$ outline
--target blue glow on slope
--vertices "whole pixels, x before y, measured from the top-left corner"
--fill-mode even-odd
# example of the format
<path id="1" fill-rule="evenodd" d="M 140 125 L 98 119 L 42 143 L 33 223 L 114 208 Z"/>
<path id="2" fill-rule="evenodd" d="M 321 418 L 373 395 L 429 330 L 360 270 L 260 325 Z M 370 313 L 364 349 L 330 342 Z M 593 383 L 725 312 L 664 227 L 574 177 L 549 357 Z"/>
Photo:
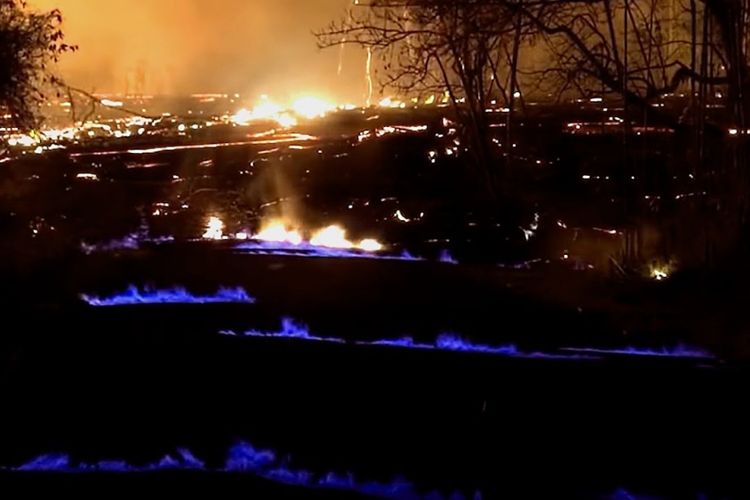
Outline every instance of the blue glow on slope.
<path id="1" fill-rule="evenodd" d="M 581 354 L 549 354 L 536 352 L 530 353 L 519 351 L 514 345 L 500 346 L 492 346 L 472 343 L 454 334 L 442 334 L 438 336 L 434 343 L 420 343 L 409 337 L 369 341 L 348 341 L 342 338 L 317 336 L 310 333 L 307 326 L 288 318 L 283 318 L 281 331 L 274 332 L 261 332 L 252 330 L 239 334 L 233 331 L 220 331 L 221 335 L 287 339 L 293 339 L 305 341 L 314 341 L 330 343 L 370 346 L 382 346 L 413 349 L 468 352 L 475 353 L 483 353 L 514 357 L 535 358 L 570 359 L 590 359 L 594 356 Z"/>
<path id="2" fill-rule="evenodd" d="M 630 347 L 607 349 L 609 348 L 567 348 L 561 349 L 567 352 L 572 352 L 596 354 L 622 355 L 631 356 L 690 358 L 704 358 L 709 359 L 715 356 L 703 350 L 679 344 L 673 348 L 665 347 L 657 349 Z"/>
<path id="3" fill-rule="evenodd" d="M 344 339 L 321 337 L 315 336 L 310 333 L 307 326 L 290 318 L 283 318 L 281 331 L 273 332 L 266 332 L 255 330 L 250 330 L 243 333 L 241 336 L 269 338 L 280 338 L 338 343 L 347 343 Z M 236 332 L 228 331 L 222 331 L 220 334 L 232 336 L 237 336 Z"/>
<path id="4" fill-rule="evenodd" d="M 214 295 L 194 295 L 182 287 L 157 290 L 146 289 L 142 291 L 132 284 L 126 291 L 109 297 L 104 297 L 82 294 L 81 299 L 91 306 L 101 307 L 148 304 L 200 304 L 223 303 L 243 303 L 250 304 L 255 302 L 254 298 L 248 295 L 242 287 L 232 288 L 220 288 Z"/>
<path id="5" fill-rule="evenodd" d="M 647 496 L 635 494 L 628 491 L 624 489 L 618 489 L 610 495 L 606 496 L 601 500 L 660 500 L 661 497 Z M 700 500 L 706 498 L 701 494 L 697 494 L 695 499 Z"/>
<path id="6" fill-rule="evenodd" d="M 122 238 L 96 244 L 81 243 L 81 248 L 84 253 L 89 254 L 97 252 L 109 252 L 119 250 L 134 250 L 139 248 L 140 244 L 140 235 L 137 233 L 132 233 Z"/>
<path id="7" fill-rule="evenodd" d="M 132 465 L 122 460 L 104 460 L 94 463 L 73 463 L 69 455 L 60 453 L 41 455 L 14 469 L 27 472 L 33 471 L 40 472 L 138 472 L 172 470 L 201 470 L 205 469 L 204 463 L 195 457 L 187 448 L 177 448 L 175 455 L 166 455 L 156 462 L 138 466 Z"/>
<path id="8" fill-rule="evenodd" d="M 412 337 L 366 341 L 349 341 L 342 338 L 318 336 L 311 334 L 307 326 L 290 318 L 283 318 L 281 330 L 274 332 L 264 332 L 252 330 L 239 334 L 233 331 L 220 331 L 221 335 L 287 339 L 367 346 L 381 346 L 397 348 L 475 353 L 480 353 L 519 358 L 538 358 L 570 360 L 599 359 L 609 355 L 644 356 L 705 359 L 714 359 L 710 353 L 696 349 L 683 346 L 659 349 L 637 348 L 610 349 L 602 348 L 563 348 L 553 352 L 525 352 L 520 350 L 513 344 L 495 346 L 472 342 L 456 334 L 446 333 L 439 335 L 433 343 L 415 341 Z"/>
<path id="9" fill-rule="evenodd" d="M 428 493 L 421 492 L 412 482 L 398 477 L 389 482 L 367 481 L 358 480 L 352 473 L 335 473 L 317 474 L 307 470 L 289 467 L 288 460 L 280 460 L 273 450 L 255 448 L 251 443 L 239 442 L 229 449 L 223 467 L 210 469 L 186 448 L 177 448 L 176 453 L 166 455 L 157 461 L 143 465 L 135 465 L 123 460 L 104 460 L 92 463 L 74 462 L 69 455 L 62 453 L 54 453 L 39 456 L 20 466 L 1 469 L 19 472 L 70 473 L 144 473 L 180 470 L 214 473 L 238 473 L 249 474 L 282 484 L 313 489 L 350 491 L 375 497 L 402 500 L 480 500 L 484 497 L 480 491 L 476 491 L 468 497 L 458 490 L 447 495 L 434 490 Z M 635 494 L 623 489 L 619 489 L 600 498 L 608 500 L 659 500 L 660 497 Z M 697 494 L 695 499 L 707 498 L 703 495 Z"/>
<path id="10" fill-rule="evenodd" d="M 150 236 L 148 223 L 144 220 L 138 230 L 128 234 L 121 238 L 92 244 L 81 242 L 81 250 L 86 254 L 90 254 L 100 252 L 111 252 L 121 250 L 136 250 L 140 248 L 142 243 L 159 244 L 170 243 L 174 241 L 174 237 L 170 236 L 160 236 L 156 237 Z"/>
<path id="11" fill-rule="evenodd" d="M 346 490 L 384 498 L 390 498 L 402 500 L 416 500 L 425 497 L 417 492 L 413 484 L 403 479 L 396 479 L 388 484 L 374 481 L 359 481 L 351 474 L 326 473 L 321 475 L 302 469 L 292 469 L 283 461 L 278 459 L 276 453 L 270 450 L 256 448 L 245 442 L 240 442 L 230 448 L 223 468 L 209 469 L 187 449 L 181 448 L 175 454 L 167 455 L 155 462 L 142 465 L 135 465 L 119 460 L 110 460 L 93 463 L 75 463 L 69 455 L 60 453 L 42 455 L 10 470 L 22 472 L 93 473 L 108 472 L 136 473 L 175 470 L 195 470 L 219 473 L 249 473 L 278 483 L 309 488 Z M 455 494 L 449 497 L 440 495 L 434 498 L 455 498 Z M 459 492 L 460 498 L 465 498 Z"/>
<path id="12" fill-rule="evenodd" d="M 423 259 L 412 255 L 406 250 L 399 255 L 395 255 L 373 252 L 369 252 L 353 249 L 340 249 L 317 246 L 304 242 L 297 244 L 282 242 L 272 242 L 252 240 L 240 243 L 234 246 L 234 249 L 240 251 L 251 254 L 262 255 L 269 255 L 292 256 L 326 258 L 368 259 L 385 260 L 412 261 L 422 261 Z"/>
<path id="13" fill-rule="evenodd" d="M 440 253 L 439 257 L 439 261 L 443 263 L 453 264 L 457 264 L 459 263 L 451 254 L 448 250 L 444 250 Z"/>

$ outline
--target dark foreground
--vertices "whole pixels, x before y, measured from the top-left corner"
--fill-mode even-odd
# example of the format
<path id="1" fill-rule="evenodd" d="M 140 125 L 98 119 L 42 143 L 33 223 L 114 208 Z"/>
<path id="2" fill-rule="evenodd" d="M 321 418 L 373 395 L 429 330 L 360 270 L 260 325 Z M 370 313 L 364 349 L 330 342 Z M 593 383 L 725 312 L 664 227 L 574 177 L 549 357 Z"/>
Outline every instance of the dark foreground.
<path id="1" fill-rule="evenodd" d="M 32 494 L 41 490 L 87 492 L 103 499 L 116 492 L 134 495 L 167 486 L 172 496 L 329 499 L 365 497 L 418 498 L 747 498 L 748 411 L 744 399 L 749 354 L 742 275 L 709 287 L 676 276 L 664 282 L 606 278 L 621 249 L 624 227 L 609 178 L 612 136 L 568 136 L 535 122 L 523 155 L 516 160 L 523 199 L 485 215 L 440 116 L 372 116 L 357 112 L 347 117 L 348 137 L 254 138 L 245 128 L 211 132 L 231 135 L 182 138 L 149 134 L 128 142 L 24 156 L 3 166 L 0 208 L 3 331 L 0 342 L 0 482 Z M 428 259 L 417 262 L 326 259 L 237 254 L 231 240 L 198 243 L 210 217 L 221 218 L 226 235 L 257 231 L 268 219 L 292 217 L 309 230 L 342 223 L 354 238 L 377 237 L 397 252 L 406 249 Z M 107 297 L 132 285 L 164 289 L 178 285 L 205 296 L 222 287 L 242 287 L 257 303 L 158 305 L 94 308 L 79 299 L 82 293 Z M 427 345 L 448 331 L 480 344 L 516 347 L 487 353 L 357 343 L 413 337 L 415 344 Z M 667 353 L 683 343 L 715 353 L 715 358 L 582 354 L 565 348 L 622 348 L 632 345 Z M 337 342 L 241 336 L 248 330 L 277 331 L 284 316 L 304 322 L 313 335 L 336 338 Z M 687 206 L 693 185 L 672 175 Z M 424 131 L 387 132 L 387 125 L 424 125 Z M 704 249 L 696 224 L 688 224 L 687 240 Z M 132 233 L 136 249 L 109 244 Z M 669 213 L 693 222 L 691 205 Z M 443 249 L 462 263 L 439 262 Z M 363 127 L 379 138 L 359 140 Z"/>
<path id="2" fill-rule="evenodd" d="M 353 473 L 357 479 L 386 483 L 399 476 L 409 479 L 419 493 L 462 491 L 468 499 L 477 490 L 486 498 L 538 497 L 541 493 L 595 498 L 619 488 L 665 495 L 696 493 L 739 495 L 743 487 L 743 452 L 748 446 L 747 409 L 739 396 L 745 385 L 744 374 L 733 369 L 702 366 L 687 361 L 614 359 L 603 361 L 563 361 L 503 358 L 487 355 L 353 347 L 268 339 L 182 337 L 181 332 L 155 340 L 133 332 L 129 339 L 58 337 L 29 342 L 13 361 L 14 369 L 4 390 L 3 464 L 23 464 L 42 453 L 66 451 L 74 463 L 95 463 L 101 460 L 125 460 L 131 464 L 152 463 L 184 446 L 213 470 L 223 469 L 229 447 L 242 440 L 289 457 L 287 467 L 324 475 L 330 472 Z M 230 492 L 239 481 L 252 492 L 281 487 L 256 479 L 194 471 L 135 474 L 129 489 L 182 477 L 178 488 L 203 487 Z M 125 481 L 124 476 L 91 474 L 55 476 L 53 482 L 75 487 L 110 488 Z M 3 478 L 29 482 L 30 472 Z"/>
<path id="3" fill-rule="evenodd" d="M 94 258 L 71 264 L 66 277 L 53 279 L 35 306 L 19 306 L 7 314 L 20 322 L 4 335 L 1 383 L 4 409 L 0 418 L 0 463 L 10 467 L 34 463 L 50 468 L 50 460 L 32 461 L 41 455 L 60 452 L 70 455 L 57 472 L 3 470 L 1 481 L 30 489 L 46 487 L 106 494 L 112 491 L 140 492 L 167 485 L 173 493 L 191 492 L 217 498 L 244 493 L 253 498 L 353 498 L 370 495 L 400 498 L 610 498 L 620 489 L 657 498 L 744 498 L 749 412 L 742 397 L 747 380 L 744 367 L 716 360 L 611 355 L 590 359 L 522 358 L 492 354 L 355 345 L 354 340 L 399 337 L 408 332 L 426 340 L 445 324 L 484 342 L 501 344 L 515 338 L 524 352 L 555 352 L 555 348 L 591 342 L 595 323 L 586 331 L 586 318 L 531 304 L 506 292 L 496 271 L 421 263 L 347 261 L 236 256 L 202 250 L 192 256 L 196 271 L 168 252 L 106 259 L 106 274 Z M 240 285 L 259 300 L 257 304 L 148 305 L 91 309 L 76 298 L 75 290 L 105 293 L 150 280 L 158 285 L 178 282 L 173 270 L 183 270 L 181 285 L 214 291 L 217 285 Z M 218 335 L 220 330 L 273 329 L 283 314 L 303 318 L 314 332 L 350 340 L 345 344 L 286 339 Z M 266 466 L 247 454 L 230 466 L 233 447 L 242 442 L 276 453 L 273 465 Z M 178 460 L 159 471 L 112 473 L 113 461 L 127 462 L 131 468 L 159 462 L 166 454 Z M 104 472 L 72 470 L 105 461 Z M 309 471 L 310 477 L 290 479 L 289 471 Z M 599 346 L 615 338 L 602 331 Z M 196 461 L 179 459 L 184 448 Z"/>

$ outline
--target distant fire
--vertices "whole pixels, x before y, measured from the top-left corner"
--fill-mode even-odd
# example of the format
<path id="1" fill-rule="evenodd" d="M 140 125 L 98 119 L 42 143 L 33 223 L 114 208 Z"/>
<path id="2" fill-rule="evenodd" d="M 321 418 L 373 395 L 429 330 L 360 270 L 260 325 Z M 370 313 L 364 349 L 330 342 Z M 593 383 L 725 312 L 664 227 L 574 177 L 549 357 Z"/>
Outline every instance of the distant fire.
<path id="1" fill-rule="evenodd" d="M 666 280 L 673 274 L 677 267 L 675 262 L 670 260 L 671 261 L 662 262 L 660 261 L 652 262 L 648 270 L 649 276 L 653 279 L 657 281 L 662 281 Z"/>
<path id="2" fill-rule="evenodd" d="M 276 243 L 284 246 L 303 247 L 315 247 L 345 250 L 357 250 L 367 252 L 378 252 L 385 248 L 383 244 L 374 238 L 365 238 L 357 242 L 352 241 L 347 238 L 347 232 L 342 226 L 332 225 L 310 232 L 310 237 L 308 241 L 303 237 L 304 231 L 281 219 L 273 219 L 263 224 L 258 232 L 254 235 L 243 230 L 233 235 L 225 233 L 225 224 L 218 216 L 209 216 L 201 239 L 212 240 L 234 239 L 239 240 L 254 240 L 259 242 Z"/>
<path id="3" fill-rule="evenodd" d="M 359 244 L 359 248 L 364 251 L 375 252 L 379 251 L 383 249 L 383 245 L 379 242 L 377 240 L 368 238 L 363 240 Z"/>
<path id="4" fill-rule="evenodd" d="M 259 241 L 285 243 L 298 246 L 306 243 L 315 247 L 320 247 L 336 249 L 356 249 L 368 252 L 377 252 L 384 248 L 383 244 L 373 238 L 366 238 L 356 243 L 349 240 L 345 229 L 336 225 L 332 225 L 313 232 L 308 243 L 303 239 L 302 231 L 295 228 L 290 224 L 281 220 L 273 220 L 263 226 L 259 232 L 250 238 Z"/>
<path id="5" fill-rule="evenodd" d="M 129 139 L 143 136 L 172 137 L 194 137 L 195 132 L 223 123 L 245 126 L 257 123 L 270 124 L 275 128 L 269 132 L 292 129 L 301 122 L 323 118 L 334 112 L 355 110 L 361 107 L 351 103 L 337 104 L 321 97 L 309 94 L 302 94 L 295 99 L 282 104 L 265 94 L 249 106 L 219 116 L 213 115 L 202 118 L 188 111 L 194 117 L 186 118 L 168 113 L 162 113 L 147 117 L 148 109 L 140 108 L 141 116 L 131 115 L 114 118 L 96 117 L 90 120 L 75 122 L 69 126 L 57 128 L 47 127 L 26 133 L 11 127 L 0 127 L 0 142 L 5 144 L 16 154 L 42 154 L 51 150 L 64 148 L 72 144 L 84 144 L 90 141 L 105 140 L 109 141 L 120 140 L 124 143 Z M 143 149 L 76 152 L 75 156 L 92 156 L 122 154 L 145 154 L 192 149 L 262 143 L 260 141 L 202 144 L 169 144 L 165 146 Z M 378 138 L 388 134 L 423 131 L 428 127 L 388 126 L 372 131 L 365 131 L 360 139 Z M 127 96 L 102 96 L 98 103 L 111 110 L 136 106 L 132 103 L 126 103 Z M 420 105 L 420 100 L 413 98 L 409 102 L 386 96 L 376 107 L 401 109 Z M 228 95 L 217 94 L 205 95 L 198 94 L 191 96 L 199 102 L 212 102 L 220 98 L 228 99 Z M 270 143 L 304 140 L 306 136 L 292 137 L 287 138 L 269 138 Z M 73 106 L 70 101 L 55 103 L 69 114 Z M 429 98 L 423 102 L 427 107 L 437 101 Z M 138 99 L 151 99 L 148 95 Z"/>
<path id="6" fill-rule="evenodd" d="M 346 231 L 338 226 L 329 226 L 315 233 L 315 235 L 311 238 L 310 243 L 315 246 L 319 246 L 332 248 L 348 249 L 354 247 L 353 243 L 346 239 Z"/>
<path id="7" fill-rule="evenodd" d="M 323 117 L 330 112 L 336 109 L 337 107 L 321 99 L 313 97 L 304 97 L 295 101 L 292 106 L 292 110 L 299 116 L 309 119 Z"/>
<path id="8" fill-rule="evenodd" d="M 245 108 L 241 109 L 229 118 L 229 121 L 237 125 L 244 126 L 257 121 L 273 121 L 283 128 L 290 128 L 298 125 L 298 119 L 310 119 L 321 118 L 338 108 L 336 106 L 320 98 L 309 96 L 299 98 L 286 108 L 270 99 L 267 95 L 262 95 L 259 103 L 251 110 Z"/>
<path id="9" fill-rule="evenodd" d="M 277 122 L 282 128 L 289 128 L 295 126 L 297 123 L 296 119 L 279 105 L 271 100 L 266 96 L 262 96 L 260 103 L 255 106 L 252 110 L 241 109 L 230 117 L 230 121 L 237 125 L 247 125 L 255 121 L 262 121 L 267 120 Z"/>
<path id="10" fill-rule="evenodd" d="M 261 241 L 284 243 L 288 243 L 294 245 L 298 245 L 302 243 L 303 239 L 299 231 L 293 229 L 289 229 L 286 224 L 280 221 L 274 221 L 265 227 L 257 234 L 252 238 Z"/>
<path id="11" fill-rule="evenodd" d="M 337 258 L 360 258 L 390 260 L 415 261 L 426 260 L 423 258 L 414 256 L 406 250 L 400 250 L 396 252 L 377 239 L 370 237 L 354 240 L 348 237 L 346 229 L 338 225 L 332 225 L 314 230 L 303 229 L 294 224 L 283 219 L 272 219 L 262 224 L 257 232 L 242 230 L 235 232 L 228 232 L 223 221 L 216 215 L 207 218 L 201 239 L 216 241 L 234 241 L 236 250 L 255 254 Z M 446 250 L 438 256 L 439 262 L 453 264 L 459 263 Z"/>

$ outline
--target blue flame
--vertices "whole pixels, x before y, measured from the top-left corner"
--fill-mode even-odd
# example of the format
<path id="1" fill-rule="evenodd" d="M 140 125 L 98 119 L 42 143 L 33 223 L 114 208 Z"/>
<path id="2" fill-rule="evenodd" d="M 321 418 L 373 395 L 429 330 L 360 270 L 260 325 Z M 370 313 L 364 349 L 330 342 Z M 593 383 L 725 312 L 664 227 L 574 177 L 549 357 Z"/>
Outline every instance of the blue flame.
<path id="1" fill-rule="evenodd" d="M 287 464 L 278 459 L 274 451 L 256 448 L 248 442 L 239 442 L 229 449 L 224 466 L 218 469 L 208 469 L 204 462 L 195 457 L 189 450 L 180 447 L 174 455 L 167 455 L 155 462 L 137 466 L 121 460 L 107 460 L 94 463 L 75 463 L 69 455 L 60 453 L 42 455 L 24 464 L 9 470 L 24 472 L 92 473 L 101 472 L 119 472 L 136 473 L 175 470 L 194 470 L 224 473 L 244 473 L 253 474 L 278 483 L 309 488 L 346 490 L 384 498 L 390 498 L 402 500 L 414 500 L 422 498 L 411 482 L 398 478 L 388 484 L 374 481 L 360 481 L 352 474 L 339 474 L 331 472 L 326 474 L 318 475 L 306 470 L 290 468 Z"/>
<path id="2" fill-rule="evenodd" d="M 144 220 L 138 230 L 130 233 L 121 238 L 103 242 L 90 244 L 85 242 L 81 242 L 81 250 L 86 254 L 90 254 L 98 252 L 110 252 L 120 250 L 135 250 L 139 249 L 142 243 L 160 244 L 173 242 L 175 237 L 169 236 L 151 236 L 148 223 Z"/>
<path id="3" fill-rule="evenodd" d="M 569 352 L 573 352 L 597 354 L 657 357 L 694 358 L 704 358 L 709 359 L 715 357 L 707 351 L 679 344 L 674 347 L 664 347 L 656 349 L 634 347 L 630 346 L 621 348 L 591 348 L 587 347 L 579 348 L 563 348 L 562 350 Z"/>
<path id="4" fill-rule="evenodd" d="M 109 252 L 119 250 L 135 250 L 139 248 L 140 244 L 140 235 L 137 233 L 131 233 L 122 238 L 96 244 L 81 243 L 81 248 L 84 253 L 89 254 L 97 252 Z"/>
<path id="5" fill-rule="evenodd" d="M 447 333 L 441 335 L 436 339 L 435 346 L 438 349 L 454 351 L 482 352 L 486 353 L 510 356 L 523 356 L 524 353 L 519 352 L 516 346 L 511 344 L 504 346 L 492 346 L 481 344 L 477 344 L 469 342 L 454 334 Z"/>
<path id="6" fill-rule="evenodd" d="M 448 250 L 444 250 L 440 253 L 439 257 L 439 261 L 443 263 L 452 264 L 457 264 L 459 263 L 451 254 Z"/>
<path id="7" fill-rule="evenodd" d="M 370 252 L 353 249 L 340 249 L 317 246 L 304 242 L 297 244 L 282 242 L 270 242 L 253 240 L 243 242 L 234 246 L 234 249 L 250 254 L 263 255 L 295 256 L 306 257 L 331 258 L 366 259 L 412 261 L 421 261 L 425 259 L 414 256 L 405 250 L 399 255 L 387 254 L 380 252 Z"/>
<path id="8" fill-rule="evenodd" d="M 668 357 L 714 359 L 710 353 L 698 349 L 681 346 L 673 348 L 651 349 L 628 348 L 618 349 L 594 348 L 562 348 L 555 352 L 526 352 L 511 344 L 496 346 L 472 342 L 454 333 L 444 333 L 439 335 L 433 343 L 417 342 L 411 337 L 365 341 L 349 341 L 343 338 L 318 336 L 311 334 L 307 326 L 290 318 L 283 318 L 281 331 L 273 332 L 265 332 L 250 330 L 240 334 L 230 330 L 219 331 L 221 335 L 289 339 L 344 344 L 350 343 L 363 346 L 381 346 L 397 348 L 491 354 L 501 356 L 524 358 L 535 358 L 581 360 L 601 359 L 608 355 L 655 356 Z"/>
<path id="9" fill-rule="evenodd" d="M 158 471 L 186 470 L 219 473 L 240 473 L 254 475 L 271 481 L 288 485 L 313 489 L 350 491 L 374 497 L 402 500 L 454 500 L 465 499 L 480 500 L 484 497 L 480 491 L 475 491 L 469 498 L 459 491 L 455 491 L 447 496 L 440 492 L 434 490 L 426 494 L 421 493 L 413 483 L 404 478 L 396 477 L 390 482 L 366 481 L 359 480 L 351 473 L 335 473 L 317 474 L 304 469 L 291 468 L 286 460 L 279 460 L 276 452 L 266 449 L 260 449 L 247 442 L 240 442 L 230 447 L 223 467 L 211 469 L 202 461 L 194 456 L 191 451 L 185 448 L 178 448 L 175 454 L 169 454 L 154 462 L 143 465 L 135 465 L 123 460 L 104 460 L 93 463 L 74 462 L 69 455 L 62 453 L 53 453 L 39 456 L 20 466 L 0 469 L 21 472 L 68 473 L 148 473 Z M 660 497 L 638 495 L 623 489 L 619 489 L 600 498 L 618 500 L 656 500 Z M 707 498 L 703 495 L 697 494 L 696 499 Z"/>
<path id="10" fill-rule="evenodd" d="M 367 342 L 357 342 L 361 345 L 366 345 L 383 346 L 416 349 L 431 349 L 435 346 L 428 344 L 418 343 L 411 337 L 403 337 L 398 339 L 386 339 Z"/>
<path id="11" fill-rule="evenodd" d="M 54 453 L 52 454 L 41 455 L 22 465 L 16 468 L 19 471 L 47 471 L 51 472 L 58 471 L 68 471 L 71 467 L 70 458 L 67 454 Z"/>
<path id="12" fill-rule="evenodd" d="M 611 494 L 604 497 L 603 500 L 660 500 L 661 497 L 647 496 L 632 493 L 624 489 L 619 489 Z M 697 494 L 696 497 L 697 500 L 705 499 L 705 496 L 701 494 Z"/>
<path id="13" fill-rule="evenodd" d="M 82 294 L 81 299 L 91 306 L 101 307 L 148 304 L 198 304 L 221 303 L 254 303 L 255 299 L 249 295 L 243 288 L 220 288 L 214 295 L 194 295 L 182 287 L 158 290 L 145 289 L 142 291 L 132 284 L 126 291 L 109 297 L 104 297 Z"/>
<path id="14" fill-rule="evenodd" d="M 174 455 L 168 454 L 155 462 L 140 466 L 135 466 L 123 460 L 104 460 L 94 463 L 73 463 L 69 455 L 61 453 L 54 453 L 41 455 L 22 465 L 15 468 L 16 471 L 32 472 L 139 472 L 173 470 L 205 470 L 204 462 L 196 458 L 191 451 L 185 448 L 178 448 Z"/>
<path id="15" fill-rule="evenodd" d="M 324 337 L 311 334 L 307 326 L 290 318 L 283 318 L 281 331 L 273 332 L 263 332 L 255 330 L 250 330 L 240 334 L 230 330 L 219 331 L 221 335 L 287 339 L 343 344 L 351 343 L 363 346 L 382 346 L 413 349 L 451 351 L 482 353 L 514 357 L 535 358 L 574 359 L 590 359 L 594 356 L 579 354 L 549 354 L 538 352 L 527 353 L 520 351 L 515 345 L 493 346 L 473 343 L 455 334 L 440 334 L 433 343 L 419 343 L 409 336 L 398 339 L 385 339 L 370 341 L 355 341 L 351 342 L 343 338 L 331 337 Z"/>
<path id="16" fill-rule="evenodd" d="M 280 338 L 337 343 L 347 343 L 344 339 L 329 337 L 320 337 L 311 334 L 307 326 L 290 318 L 285 318 L 282 318 L 282 325 L 281 330 L 274 332 L 267 332 L 256 330 L 250 330 L 243 333 L 242 336 L 269 338 Z M 220 331 L 221 335 L 237 336 L 236 332 L 230 331 Z"/>

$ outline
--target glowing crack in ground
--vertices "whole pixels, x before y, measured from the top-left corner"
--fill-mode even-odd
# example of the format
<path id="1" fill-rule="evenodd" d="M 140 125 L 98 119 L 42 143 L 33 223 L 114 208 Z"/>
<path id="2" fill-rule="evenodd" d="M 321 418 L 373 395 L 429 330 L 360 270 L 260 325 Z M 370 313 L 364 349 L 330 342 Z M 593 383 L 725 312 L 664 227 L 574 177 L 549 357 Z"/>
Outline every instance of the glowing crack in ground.
<path id="1" fill-rule="evenodd" d="M 165 289 L 145 289 L 141 291 L 138 287 L 131 285 L 124 292 L 106 297 L 101 297 L 93 295 L 82 294 L 81 299 L 91 306 L 98 307 L 151 304 L 206 304 L 229 303 L 242 303 L 251 304 L 256 301 L 242 287 L 232 288 L 221 287 L 216 293 L 209 295 L 196 295 L 181 287 L 177 287 Z"/>

